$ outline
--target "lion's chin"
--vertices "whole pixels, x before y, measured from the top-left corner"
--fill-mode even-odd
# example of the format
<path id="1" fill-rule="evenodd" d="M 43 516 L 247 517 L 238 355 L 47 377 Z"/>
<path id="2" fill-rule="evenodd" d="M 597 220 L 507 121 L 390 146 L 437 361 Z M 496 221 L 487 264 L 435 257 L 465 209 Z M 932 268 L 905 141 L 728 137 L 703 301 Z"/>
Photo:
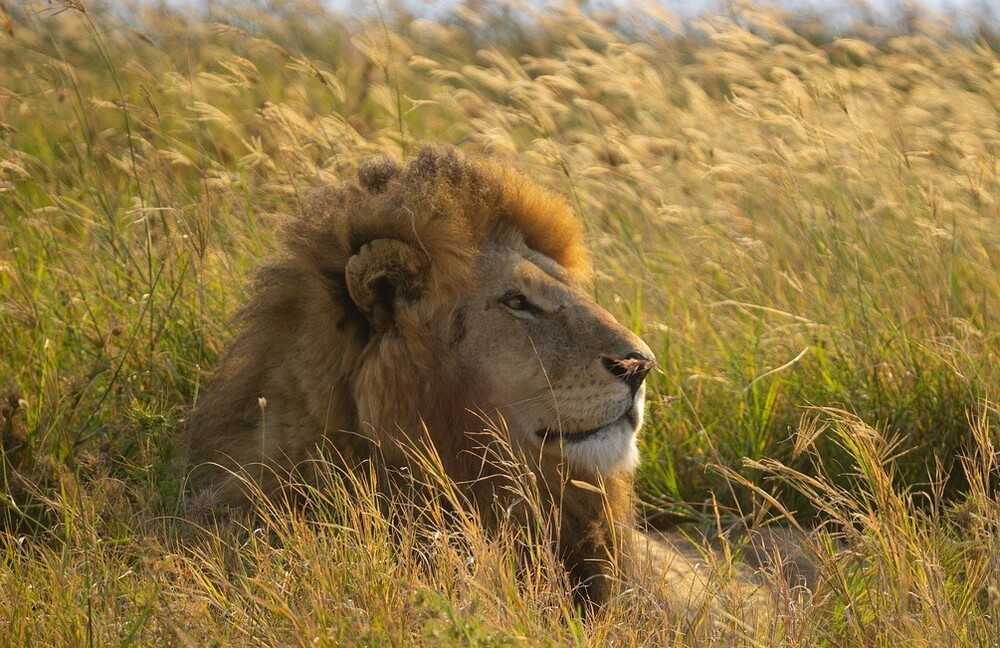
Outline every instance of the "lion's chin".
<path id="1" fill-rule="evenodd" d="M 606 434 L 621 433 L 633 434 L 637 433 L 639 416 L 634 405 L 628 410 L 612 422 L 595 428 L 575 431 L 569 431 L 562 429 L 545 428 L 536 432 L 536 436 L 545 441 L 551 441 L 557 439 L 566 444 L 574 444 Z"/>
<path id="2" fill-rule="evenodd" d="M 561 453 L 573 468 L 589 476 L 604 476 L 634 471 L 640 461 L 637 443 L 637 433 L 642 424 L 643 414 L 643 400 L 640 396 L 625 413 L 612 422 L 593 429 L 574 431 L 563 431 L 542 430 L 536 433 L 543 445 L 551 452 Z"/>

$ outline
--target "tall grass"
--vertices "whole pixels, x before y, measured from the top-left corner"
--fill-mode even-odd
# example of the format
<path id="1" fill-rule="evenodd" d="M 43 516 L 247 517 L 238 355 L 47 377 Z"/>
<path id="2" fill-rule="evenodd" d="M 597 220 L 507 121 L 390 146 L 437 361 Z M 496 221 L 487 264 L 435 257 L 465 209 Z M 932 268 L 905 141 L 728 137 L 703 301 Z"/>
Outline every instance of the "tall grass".
<path id="1" fill-rule="evenodd" d="M 990 44 L 922 18 L 895 32 L 868 24 L 839 39 L 796 18 L 742 4 L 687 26 L 654 8 L 604 15 L 569 7 L 508 11 L 470 3 L 445 19 L 416 19 L 386 5 L 370 19 L 339 17 L 313 3 L 217 3 L 197 15 L 156 6 L 30 2 L 0 6 L 0 429 L 3 501 L 0 633 L 10 645 L 407 644 L 709 644 L 722 638 L 743 645 L 992 645 L 1000 634 L 997 472 L 1000 260 L 1000 59 Z M 244 533 L 211 533 L 195 549 L 175 539 L 195 533 L 177 519 L 183 470 L 176 456 L 177 432 L 222 344 L 249 272 L 273 247 L 273 225 L 313 186 L 335 180 L 372 152 L 404 156 L 425 139 L 501 156 L 567 196 L 585 222 L 598 269 L 595 297 L 645 338 L 658 355 L 638 486 L 647 523 L 721 538 L 706 559 L 712 581 L 725 582 L 729 565 L 761 562 L 741 530 L 774 522 L 820 529 L 803 549 L 818 575 L 808 592 L 777 569 L 756 576 L 774 592 L 776 614 L 759 616 L 730 599 L 718 617 L 677 615 L 652 582 L 628 587 L 595 619 L 580 618 L 550 555 L 522 564 L 505 538 L 445 533 L 420 516 L 388 515 L 369 491 L 331 476 L 310 517 L 278 505 L 260 510 Z"/>

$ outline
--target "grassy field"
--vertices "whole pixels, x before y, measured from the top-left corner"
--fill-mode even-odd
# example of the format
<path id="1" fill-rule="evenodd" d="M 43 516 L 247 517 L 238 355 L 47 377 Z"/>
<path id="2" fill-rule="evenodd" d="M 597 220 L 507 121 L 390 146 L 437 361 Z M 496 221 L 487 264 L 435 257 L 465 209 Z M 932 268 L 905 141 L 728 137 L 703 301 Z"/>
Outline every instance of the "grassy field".
<path id="1" fill-rule="evenodd" d="M 992 42 L 914 18 L 902 31 L 862 25 L 851 38 L 834 38 L 814 23 L 745 6 L 686 26 L 652 8 L 611 17 L 565 9 L 515 14 L 471 4 L 446 19 L 418 20 L 382 5 L 371 19 L 337 17 L 306 1 L 250 10 L 233 1 L 195 18 L 146 4 L 112 12 L 87 1 L 0 3 L 0 642 L 4 645 L 592 645 L 901 646 L 1000 645 L 1000 504 L 997 500 L 1000 368 L 1000 57 Z M 567 197 L 585 222 L 598 273 L 594 297 L 648 340 L 663 370 L 653 380 L 638 486 L 643 518 L 652 526 L 724 535 L 712 578 L 724 579 L 743 551 L 738 530 L 772 523 L 820 528 L 806 550 L 820 571 L 814 592 L 795 591 L 777 572 L 759 575 L 776 590 L 776 613 L 761 617 L 731 604 L 720 622 L 681 618 L 663 605 L 652 586 L 628 589 L 593 619 L 578 616 L 549 555 L 518 573 L 505 542 L 475 532 L 428 542 L 426 527 L 387 521 L 369 496 L 350 502 L 339 484 L 321 490 L 319 515 L 268 508 L 237 541 L 222 535 L 194 548 L 179 544 L 182 466 L 177 459 L 178 430 L 228 335 L 227 319 L 241 302 L 249 272 L 272 251 L 275 222 L 297 209 L 302 192 L 347 173 L 359 159 L 380 151 L 404 158 L 427 140 L 503 157 Z"/>

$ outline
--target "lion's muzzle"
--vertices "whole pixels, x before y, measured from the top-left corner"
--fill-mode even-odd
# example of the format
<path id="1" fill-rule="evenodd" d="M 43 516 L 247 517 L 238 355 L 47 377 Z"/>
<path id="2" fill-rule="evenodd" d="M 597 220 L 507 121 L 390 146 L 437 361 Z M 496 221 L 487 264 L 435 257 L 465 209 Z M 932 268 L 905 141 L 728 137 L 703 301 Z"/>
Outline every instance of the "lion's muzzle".
<path id="1" fill-rule="evenodd" d="M 621 359 L 616 359 L 606 356 L 601 358 L 603 366 L 613 375 L 627 384 L 633 396 L 638 391 L 649 372 L 655 367 L 655 361 L 638 352 L 631 352 Z"/>

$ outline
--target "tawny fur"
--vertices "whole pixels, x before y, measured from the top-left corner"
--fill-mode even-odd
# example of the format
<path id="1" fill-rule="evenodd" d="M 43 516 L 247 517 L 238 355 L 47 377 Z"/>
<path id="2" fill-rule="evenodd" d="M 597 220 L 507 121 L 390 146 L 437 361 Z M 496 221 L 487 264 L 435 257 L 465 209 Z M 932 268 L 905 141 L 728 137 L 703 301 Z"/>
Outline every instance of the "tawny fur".
<path id="1" fill-rule="evenodd" d="M 393 466 L 407 463 L 399 444 L 427 431 L 450 478 L 464 486 L 488 522 L 500 495 L 482 458 L 482 417 L 470 408 L 483 388 L 472 375 L 459 375 L 440 337 L 430 334 L 430 326 L 450 312 L 457 298 L 471 290 L 474 265 L 482 250 L 513 230 L 524 245 L 561 265 L 571 283 L 584 282 L 589 271 L 580 225 L 562 200 L 493 162 L 465 159 L 450 149 L 427 148 L 404 169 L 388 158 L 370 162 L 360 168 L 357 180 L 320 190 L 283 231 L 283 254 L 258 272 L 250 299 L 237 318 L 238 332 L 191 416 L 189 433 L 193 489 L 223 505 L 240 505 L 245 495 L 230 470 L 246 469 L 254 477 L 259 464 L 286 470 L 304 466 L 320 444 L 329 444 L 351 465 L 374 457 Z M 559 552 L 584 598 L 598 603 L 605 598 L 615 568 L 632 537 L 631 468 L 604 478 L 603 495 L 571 483 L 576 476 L 557 460 L 544 458 L 533 464 L 549 507 L 559 508 Z M 411 285 L 393 276 L 365 275 L 361 258 L 392 257 L 392 267 L 421 278 Z M 396 284 L 391 303 L 380 304 L 378 280 Z M 258 470 L 265 491 L 276 487 L 271 470 Z"/>

